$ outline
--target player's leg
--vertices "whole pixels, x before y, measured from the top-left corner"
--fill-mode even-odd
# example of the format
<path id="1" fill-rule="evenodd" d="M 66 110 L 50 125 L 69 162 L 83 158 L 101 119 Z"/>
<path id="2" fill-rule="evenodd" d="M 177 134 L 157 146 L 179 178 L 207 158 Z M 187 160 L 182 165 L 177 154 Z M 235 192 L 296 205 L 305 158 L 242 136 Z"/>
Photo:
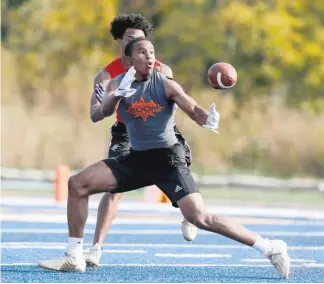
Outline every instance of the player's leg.
<path id="1" fill-rule="evenodd" d="M 105 193 L 101 199 L 99 205 L 97 215 L 97 219 L 94 238 L 93 240 L 93 244 L 89 250 L 85 254 L 85 258 L 87 265 L 92 267 L 96 267 L 100 264 L 100 260 L 102 255 L 103 248 L 103 244 L 107 234 L 116 216 L 118 207 L 118 203 L 124 193 Z"/>
<path id="2" fill-rule="evenodd" d="M 88 216 L 88 200 L 90 195 L 103 192 L 111 192 L 117 188 L 117 180 L 110 167 L 109 168 L 105 162 L 101 161 L 90 166 L 79 173 L 71 177 L 68 182 L 68 203 L 67 208 L 69 236 L 69 242 L 65 257 L 58 259 L 41 261 L 38 265 L 44 268 L 54 270 L 75 271 L 85 272 L 86 263 L 83 257 L 83 236 L 85 224 Z"/>
<path id="3" fill-rule="evenodd" d="M 290 262 L 286 243 L 280 240 L 269 240 L 264 238 L 242 226 L 231 219 L 213 214 L 211 214 L 207 211 L 202 198 L 199 192 L 197 192 L 195 183 L 190 173 L 188 168 L 180 167 L 177 174 L 179 177 L 177 184 L 183 190 L 178 190 L 178 194 L 174 194 L 173 199 L 178 200 L 178 204 L 183 215 L 189 222 L 201 229 L 219 234 L 241 243 L 257 249 L 267 257 L 268 257 L 277 270 L 280 275 L 285 278 L 288 278 L 290 271 Z"/>
<path id="4" fill-rule="evenodd" d="M 179 144 L 182 146 L 185 152 L 185 159 L 188 167 L 190 167 L 192 163 L 192 155 L 190 147 L 185 138 L 175 124 L 174 128 L 175 134 Z"/>
<path id="5" fill-rule="evenodd" d="M 99 204 L 97 216 L 97 220 L 96 224 L 95 233 L 93 241 L 93 245 L 100 245 L 101 248 L 103 244 L 107 233 L 112 223 L 116 216 L 117 210 L 118 201 L 120 200 L 123 195 L 123 193 L 105 193 L 101 200 Z"/>
<path id="6" fill-rule="evenodd" d="M 124 193 L 105 193 L 101 200 L 98 208 L 96 225 L 94 238 L 93 241 L 93 245 L 90 250 L 85 256 L 87 264 L 93 267 L 95 267 L 99 265 L 102 252 L 102 248 L 105 238 L 112 223 L 115 218 L 117 211 L 118 203 Z M 108 158 L 115 158 L 119 156 L 126 155 L 129 153 L 129 137 L 127 133 L 125 124 L 117 122 L 111 127 L 111 133 L 112 139 L 109 147 Z"/>
<path id="7" fill-rule="evenodd" d="M 68 187 L 69 191 L 68 200 L 68 211 L 69 243 L 68 248 L 64 257 L 58 259 L 41 261 L 39 264 L 43 268 L 55 270 L 70 271 L 76 271 L 85 272 L 86 264 L 83 254 L 83 235 L 85 223 L 88 215 L 88 201 L 89 195 L 104 192 L 124 192 L 147 186 L 152 184 L 152 180 L 151 175 L 147 175 L 149 169 L 141 167 L 141 154 L 135 154 L 130 154 L 113 159 L 107 159 L 97 163 L 87 168 L 69 179 Z"/>
<path id="8" fill-rule="evenodd" d="M 190 148 L 185 138 L 179 130 L 175 124 L 174 128 L 175 134 L 179 144 L 183 147 L 185 154 L 185 159 L 188 167 L 190 167 L 190 166 L 192 162 L 192 157 Z M 197 227 L 189 222 L 184 218 L 181 223 L 181 229 L 184 239 L 188 241 L 192 241 L 196 238 L 197 234 Z"/>

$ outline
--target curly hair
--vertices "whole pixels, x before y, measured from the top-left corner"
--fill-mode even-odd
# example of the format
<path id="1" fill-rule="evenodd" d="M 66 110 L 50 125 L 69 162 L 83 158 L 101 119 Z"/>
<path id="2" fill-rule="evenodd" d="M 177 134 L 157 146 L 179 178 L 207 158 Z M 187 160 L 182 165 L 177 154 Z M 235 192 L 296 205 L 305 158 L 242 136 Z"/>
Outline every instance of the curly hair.
<path id="1" fill-rule="evenodd" d="M 128 28 L 137 29 L 142 30 L 147 38 L 152 32 L 153 28 L 150 22 L 144 17 L 140 14 L 131 13 L 133 14 L 131 14 L 122 14 L 114 18 L 111 24 L 110 28 L 110 32 L 114 39 L 122 39 L 125 32 Z"/>

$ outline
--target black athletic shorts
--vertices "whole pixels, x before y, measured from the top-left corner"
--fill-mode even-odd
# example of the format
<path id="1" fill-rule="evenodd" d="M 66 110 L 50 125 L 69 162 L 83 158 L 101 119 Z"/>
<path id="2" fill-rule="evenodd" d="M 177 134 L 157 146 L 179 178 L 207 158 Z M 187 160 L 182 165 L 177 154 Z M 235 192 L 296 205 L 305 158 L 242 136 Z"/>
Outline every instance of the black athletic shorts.
<path id="1" fill-rule="evenodd" d="M 116 122 L 111 128 L 111 137 L 112 135 L 111 143 L 109 147 L 108 158 L 115 158 L 121 155 L 125 155 L 129 153 L 130 149 L 129 141 L 129 137 L 126 128 L 125 124 L 120 122 Z M 192 162 L 191 150 L 184 137 L 177 128 L 175 125 L 174 127 L 176 138 L 177 138 L 179 143 L 184 149 L 185 153 L 185 157 L 187 165 L 190 166 Z"/>
<path id="2" fill-rule="evenodd" d="M 131 149 L 128 154 L 122 155 L 115 158 L 110 158 L 103 161 L 111 168 L 111 169 L 117 181 L 117 190 L 113 193 L 125 192 L 152 185 L 158 186 L 167 196 L 171 200 L 173 207 L 178 207 L 177 202 L 184 197 L 191 193 L 199 192 L 195 182 L 192 176 L 189 168 L 186 163 L 185 155 L 183 147 L 178 143 L 168 148 L 162 148 L 143 151 L 135 151 Z"/>

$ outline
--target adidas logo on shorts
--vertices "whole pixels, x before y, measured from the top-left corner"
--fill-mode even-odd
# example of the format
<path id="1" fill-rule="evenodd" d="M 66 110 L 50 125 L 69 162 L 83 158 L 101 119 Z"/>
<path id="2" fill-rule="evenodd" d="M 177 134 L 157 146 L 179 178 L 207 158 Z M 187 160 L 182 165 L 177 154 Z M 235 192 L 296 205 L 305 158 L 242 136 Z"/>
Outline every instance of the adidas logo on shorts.
<path id="1" fill-rule="evenodd" d="M 182 191 L 182 186 L 181 188 L 178 184 L 175 189 L 175 193 L 180 191 L 181 189 Z"/>

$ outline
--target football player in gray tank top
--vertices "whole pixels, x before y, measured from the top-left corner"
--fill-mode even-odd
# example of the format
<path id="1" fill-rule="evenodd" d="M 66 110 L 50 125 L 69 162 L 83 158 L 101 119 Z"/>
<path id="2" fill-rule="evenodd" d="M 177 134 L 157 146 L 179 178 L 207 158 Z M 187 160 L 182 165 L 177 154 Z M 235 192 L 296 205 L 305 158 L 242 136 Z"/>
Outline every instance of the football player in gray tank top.
<path id="1" fill-rule="evenodd" d="M 58 259 L 41 261 L 39 265 L 47 269 L 85 271 L 85 262 L 82 252 L 82 248 L 84 229 L 88 213 L 88 199 L 90 195 L 105 192 L 122 192 L 129 191 L 153 184 L 168 183 L 168 187 L 163 188 L 164 193 L 177 204 L 186 220 L 195 225 L 200 229 L 216 233 L 251 247 L 259 251 L 268 258 L 282 277 L 288 278 L 290 270 L 290 263 L 286 243 L 281 240 L 268 240 L 242 226 L 228 218 L 209 213 L 204 204 L 203 200 L 189 169 L 186 164 L 183 149 L 177 142 L 173 128 L 175 104 L 200 126 L 215 131 L 218 127 L 219 115 L 212 103 L 209 113 L 203 108 L 191 97 L 186 94 L 178 83 L 154 71 L 155 52 L 153 44 L 145 38 L 137 38 L 126 45 L 125 53 L 132 66 L 127 73 L 110 81 L 107 87 L 107 95 L 103 98 L 102 110 L 105 116 L 112 115 L 117 105 L 130 137 L 131 149 L 130 154 L 112 159 L 108 159 L 95 163 L 69 179 L 68 212 L 69 244 L 65 257 Z"/>

